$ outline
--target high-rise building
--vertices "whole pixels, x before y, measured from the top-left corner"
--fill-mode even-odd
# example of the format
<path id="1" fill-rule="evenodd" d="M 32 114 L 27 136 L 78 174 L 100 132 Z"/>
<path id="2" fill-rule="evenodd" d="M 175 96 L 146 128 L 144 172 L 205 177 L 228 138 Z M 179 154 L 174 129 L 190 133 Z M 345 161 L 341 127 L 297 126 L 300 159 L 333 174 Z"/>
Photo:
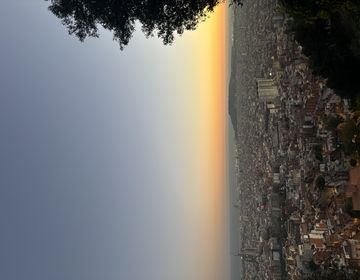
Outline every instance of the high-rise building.
<path id="1" fill-rule="evenodd" d="M 278 88 L 275 83 L 273 79 L 257 79 L 257 91 L 259 99 L 266 102 L 271 101 L 272 101 L 278 97 L 279 97 L 279 93 Z"/>

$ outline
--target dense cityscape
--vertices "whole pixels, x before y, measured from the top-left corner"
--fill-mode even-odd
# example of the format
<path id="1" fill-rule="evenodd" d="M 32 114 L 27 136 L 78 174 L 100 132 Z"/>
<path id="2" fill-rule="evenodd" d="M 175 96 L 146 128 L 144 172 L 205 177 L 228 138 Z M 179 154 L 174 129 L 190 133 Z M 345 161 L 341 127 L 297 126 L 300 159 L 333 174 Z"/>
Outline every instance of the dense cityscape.
<path id="1" fill-rule="evenodd" d="M 229 111 L 235 132 L 237 181 L 237 202 L 234 206 L 239 210 L 239 233 L 241 240 L 238 257 L 243 270 L 243 279 L 357 279 L 360 266 L 360 170 L 357 156 L 358 146 L 359 104 L 354 100 L 344 99 L 327 87 L 326 80 L 313 74 L 308 58 L 302 53 L 302 46 L 298 44 L 291 29 L 292 18 L 286 14 L 277 1 L 256 0 L 246 2 L 243 7 L 234 7 L 233 36 L 231 78 L 229 92 Z"/>

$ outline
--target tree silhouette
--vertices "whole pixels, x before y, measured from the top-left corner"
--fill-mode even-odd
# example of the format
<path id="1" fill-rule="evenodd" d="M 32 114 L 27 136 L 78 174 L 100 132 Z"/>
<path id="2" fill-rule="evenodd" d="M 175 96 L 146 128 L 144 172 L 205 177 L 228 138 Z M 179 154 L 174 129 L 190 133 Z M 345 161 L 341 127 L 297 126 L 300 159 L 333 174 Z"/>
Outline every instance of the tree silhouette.
<path id="1" fill-rule="evenodd" d="M 287 12 L 294 20 L 292 28 L 295 33 L 295 38 L 303 48 L 303 53 L 310 58 L 310 65 L 315 74 L 319 75 L 327 79 L 327 85 L 334 90 L 341 96 L 351 98 L 360 95 L 360 90 L 358 86 L 360 63 L 360 0 L 279 0 Z"/>
<path id="2" fill-rule="evenodd" d="M 148 37 L 155 35 L 162 39 L 164 44 L 172 44 L 175 34 L 181 34 L 186 30 L 194 30 L 201 21 L 205 20 L 208 13 L 212 12 L 217 5 L 224 2 L 226 0 L 119 0 L 45 0 L 51 2 L 49 10 L 62 21 L 63 24 L 68 28 L 69 34 L 74 34 L 82 41 L 88 37 L 98 37 L 98 27 L 101 26 L 113 32 L 114 40 L 118 41 L 122 50 L 129 42 L 135 29 L 136 22 L 140 22 L 143 33 Z M 231 4 L 235 4 L 242 5 L 242 0 L 231 0 Z"/>

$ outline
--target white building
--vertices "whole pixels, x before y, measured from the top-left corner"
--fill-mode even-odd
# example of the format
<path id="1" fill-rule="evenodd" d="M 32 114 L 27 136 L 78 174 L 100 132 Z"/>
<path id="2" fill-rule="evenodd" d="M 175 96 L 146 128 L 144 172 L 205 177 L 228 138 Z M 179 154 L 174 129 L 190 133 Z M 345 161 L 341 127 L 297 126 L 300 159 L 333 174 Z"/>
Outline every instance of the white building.
<path id="1" fill-rule="evenodd" d="M 272 101 L 278 97 L 279 97 L 279 92 L 278 88 L 275 83 L 273 79 L 257 79 L 257 90 L 259 99 L 266 102 L 271 101 Z"/>

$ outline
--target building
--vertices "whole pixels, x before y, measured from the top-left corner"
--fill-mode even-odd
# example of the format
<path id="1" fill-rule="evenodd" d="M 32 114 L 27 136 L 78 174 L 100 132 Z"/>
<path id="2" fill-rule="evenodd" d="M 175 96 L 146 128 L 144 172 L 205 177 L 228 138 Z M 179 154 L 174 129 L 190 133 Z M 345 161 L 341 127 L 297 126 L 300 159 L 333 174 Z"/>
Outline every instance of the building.
<path id="1" fill-rule="evenodd" d="M 273 102 L 269 102 L 266 104 L 267 108 L 268 109 L 270 114 L 275 114 L 279 112 L 279 106 Z"/>
<path id="2" fill-rule="evenodd" d="M 325 236 L 324 234 L 328 231 L 328 227 L 325 221 L 321 221 L 320 223 L 316 223 L 314 228 L 309 234 L 309 240 L 314 249 L 324 249 L 326 248 L 325 243 Z"/>
<path id="3" fill-rule="evenodd" d="M 261 101 L 268 102 L 274 101 L 275 99 L 279 97 L 279 92 L 278 88 L 275 83 L 273 79 L 257 79 L 257 90 L 258 96 Z"/>
<path id="4" fill-rule="evenodd" d="M 353 266 L 360 266 L 360 241 L 352 239 L 350 239 L 343 242 L 343 249 L 345 257 L 349 264 Z"/>

